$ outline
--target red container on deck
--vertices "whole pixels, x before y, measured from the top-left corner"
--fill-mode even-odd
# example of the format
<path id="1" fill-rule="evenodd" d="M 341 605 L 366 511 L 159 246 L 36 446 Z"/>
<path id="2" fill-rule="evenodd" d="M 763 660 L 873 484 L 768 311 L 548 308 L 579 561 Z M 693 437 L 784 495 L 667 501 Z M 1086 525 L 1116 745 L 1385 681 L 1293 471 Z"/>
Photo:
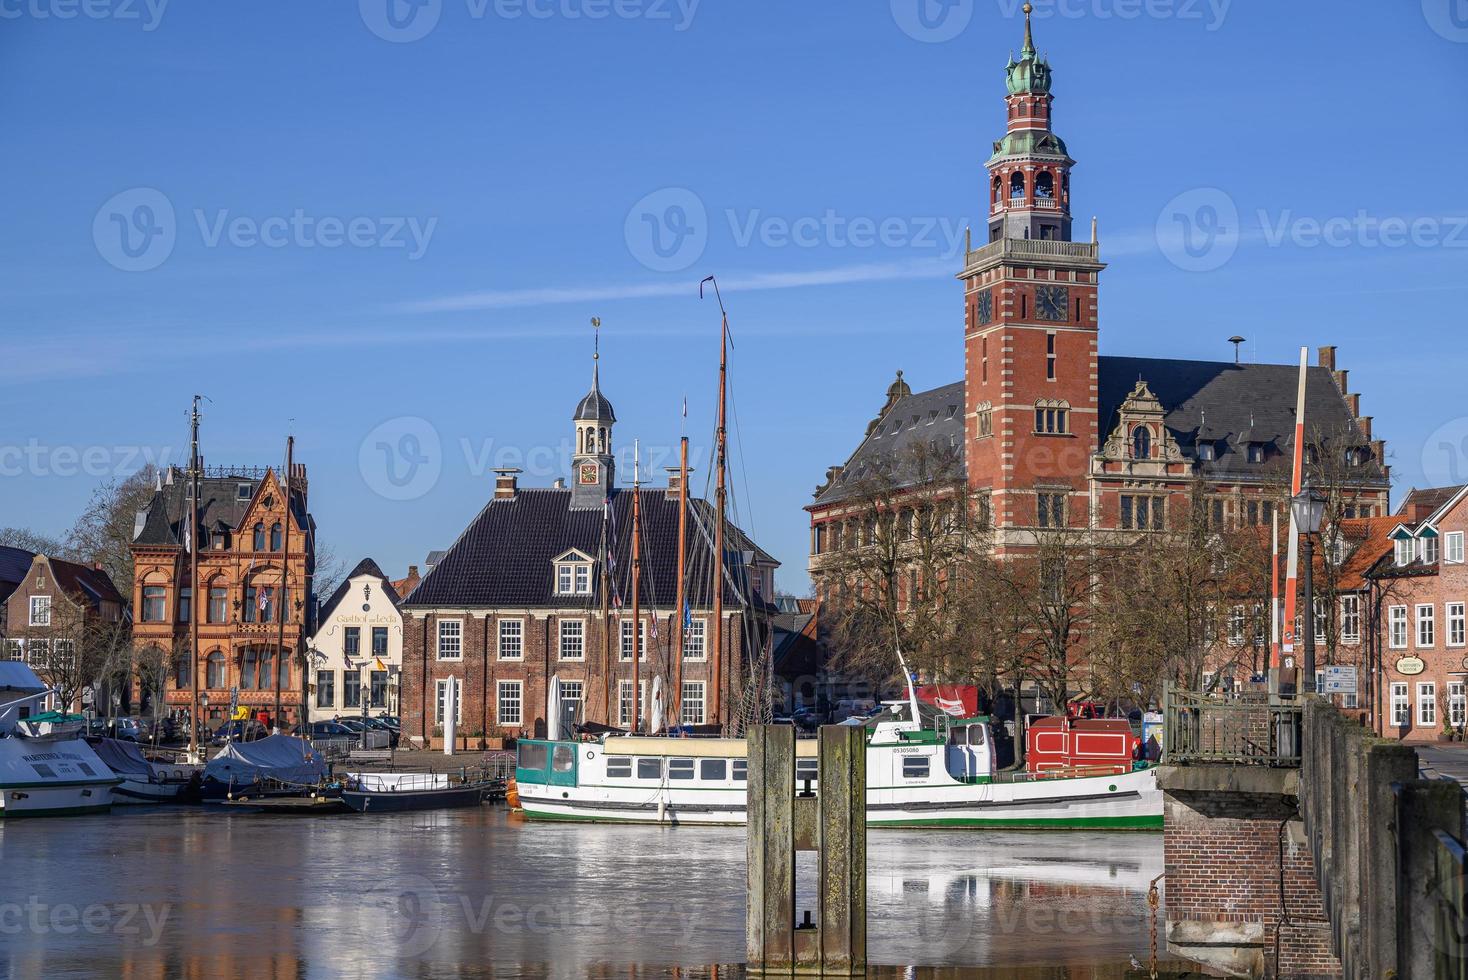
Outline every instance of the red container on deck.
<path id="1" fill-rule="evenodd" d="M 1027 730 L 1027 769 L 1031 772 L 1084 768 L 1091 769 L 1108 769 L 1118 773 L 1129 772 L 1140 740 L 1134 733 L 1128 721 L 1121 719 L 1069 719 L 1053 716 L 1034 720 Z"/>

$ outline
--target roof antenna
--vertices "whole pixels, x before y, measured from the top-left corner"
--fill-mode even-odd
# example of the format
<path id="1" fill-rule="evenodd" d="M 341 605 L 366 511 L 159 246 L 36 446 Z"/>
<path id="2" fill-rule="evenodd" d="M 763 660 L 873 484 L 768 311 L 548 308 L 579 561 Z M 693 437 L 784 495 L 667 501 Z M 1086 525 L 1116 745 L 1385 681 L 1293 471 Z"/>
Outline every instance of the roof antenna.
<path id="1" fill-rule="evenodd" d="M 1240 350 L 1242 344 L 1246 343 L 1246 338 L 1236 335 L 1227 340 L 1235 347 L 1235 364 L 1240 365 L 1241 355 Z"/>

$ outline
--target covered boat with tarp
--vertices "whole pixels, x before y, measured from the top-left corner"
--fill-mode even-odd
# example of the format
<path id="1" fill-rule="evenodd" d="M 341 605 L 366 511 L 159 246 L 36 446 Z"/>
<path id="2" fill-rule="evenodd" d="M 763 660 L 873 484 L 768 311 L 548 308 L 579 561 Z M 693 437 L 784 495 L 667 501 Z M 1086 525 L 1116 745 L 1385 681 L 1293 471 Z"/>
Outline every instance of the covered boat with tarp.
<path id="1" fill-rule="evenodd" d="M 205 767 L 203 793 L 205 799 L 224 799 L 246 795 L 299 793 L 303 788 L 319 786 L 328 776 L 327 764 L 306 740 L 287 735 L 273 735 L 257 741 L 228 743 Z"/>
<path id="2" fill-rule="evenodd" d="M 44 816 L 105 811 L 112 805 L 111 790 L 120 780 L 85 742 L 70 735 L 63 716 L 55 728 L 49 721 L 32 724 L 37 717 L 34 712 L 51 693 L 29 666 L 18 662 L 0 663 L 0 744 L 0 817 Z"/>
<path id="3" fill-rule="evenodd" d="M 87 739 L 96 754 L 123 781 L 113 788 L 113 803 L 120 805 L 154 804 L 180 802 L 197 786 L 195 776 L 197 769 L 192 767 L 159 765 L 146 759 L 137 744 L 109 738 Z"/>

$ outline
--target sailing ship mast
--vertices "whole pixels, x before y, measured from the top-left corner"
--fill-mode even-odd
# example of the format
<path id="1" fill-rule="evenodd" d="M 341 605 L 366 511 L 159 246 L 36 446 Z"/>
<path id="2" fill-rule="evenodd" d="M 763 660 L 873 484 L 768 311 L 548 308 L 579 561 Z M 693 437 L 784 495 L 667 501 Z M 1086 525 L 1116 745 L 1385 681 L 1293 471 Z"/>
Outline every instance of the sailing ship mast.
<path id="1" fill-rule="evenodd" d="M 700 285 L 700 294 L 702 299 L 704 283 L 712 283 L 721 311 L 721 332 L 716 439 L 716 515 L 712 569 L 713 609 L 713 649 L 710 663 L 713 680 L 711 701 L 712 717 L 722 729 L 724 671 L 723 658 L 723 595 L 724 543 L 727 498 L 726 477 L 726 428 L 727 386 L 728 319 L 715 276 L 709 276 Z"/>
<path id="2" fill-rule="evenodd" d="M 670 708 L 669 721 L 674 728 L 682 726 L 682 664 L 685 645 L 685 626 L 687 602 L 686 585 L 686 543 L 688 508 L 688 438 L 686 434 L 687 403 L 685 398 L 683 409 L 684 431 L 680 438 L 678 543 L 677 550 L 676 608 L 672 642 L 672 660 L 673 680 L 669 694 Z"/>
<path id="3" fill-rule="evenodd" d="M 199 506 L 200 488 L 199 427 L 200 416 L 199 406 L 202 395 L 193 396 L 191 415 L 191 448 L 189 477 L 190 481 L 189 530 L 190 603 L 189 628 L 191 697 L 189 758 L 191 762 L 199 762 L 200 691 L 198 649 L 198 622 L 201 608 L 198 581 Z M 207 610 L 207 596 L 205 596 L 203 608 Z"/>
<path id="4" fill-rule="evenodd" d="M 277 655 L 273 662 L 272 686 L 275 694 L 273 719 L 275 728 L 281 727 L 282 693 L 280 679 L 286 656 L 284 641 L 285 631 L 285 620 L 288 613 L 287 579 L 291 505 L 291 478 L 293 466 L 293 448 L 294 438 L 292 434 L 288 438 L 284 485 L 284 507 L 283 530 L 280 556 L 281 560 L 279 594 L 276 598 L 274 611 L 278 625 Z M 304 712 L 300 718 L 304 724 Z"/>
<path id="5" fill-rule="evenodd" d="M 639 730 L 641 706 L 640 701 L 640 661 L 642 653 L 642 624 L 640 616 L 640 589 L 641 567 L 640 540 L 641 536 L 640 493 L 640 444 L 634 441 L 634 474 L 633 478 L 631 575 L 633 638 L 632 652 L 633 666 L 631 733 L 635 735 Z"/>

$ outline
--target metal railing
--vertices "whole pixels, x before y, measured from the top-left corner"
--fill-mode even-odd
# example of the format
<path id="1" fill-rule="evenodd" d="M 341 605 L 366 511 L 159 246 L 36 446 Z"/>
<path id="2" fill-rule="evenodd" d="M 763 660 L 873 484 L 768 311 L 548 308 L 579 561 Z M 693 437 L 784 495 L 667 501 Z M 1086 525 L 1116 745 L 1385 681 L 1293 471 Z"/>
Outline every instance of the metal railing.
<path id="1" fill-rule="evenodd" d="M 1168 684 L 1164 696 L 1163 762 L 1168 764 L 1221 763 L 1298 768 L 1301 760 L 1301 730 L 1303 707 L 1298 701 L 1285 701 L 1258 694 L 1224 697 L 1177 689 Z"/>
<path id="2" fill-rule="evenodd" d="M 1063 241 L 1051 239 L 1028 239 L 1004 238 L 968 252 L 966 262 L 970 266 L 1004 256 L 1013 256 L 1017 258 L 1047 257 L 1097 261 L 1099 247 L 1096 243 Z"/>

